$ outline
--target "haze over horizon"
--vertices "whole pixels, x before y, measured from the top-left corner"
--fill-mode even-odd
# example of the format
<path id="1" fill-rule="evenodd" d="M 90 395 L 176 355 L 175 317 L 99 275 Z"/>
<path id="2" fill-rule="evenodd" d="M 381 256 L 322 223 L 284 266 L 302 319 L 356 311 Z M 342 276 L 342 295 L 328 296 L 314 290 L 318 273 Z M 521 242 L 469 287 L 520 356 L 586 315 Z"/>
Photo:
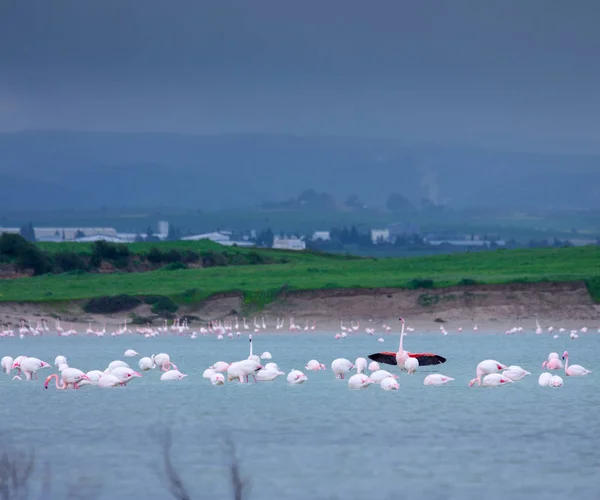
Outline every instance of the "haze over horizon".
<path id="1" fill-rule="evenodd" d="M 159 196 L 167 174 L 175 179 L 164 196 L 179 196 L 184 184 L 210 180 L 231 190 L 231 197 L 245 205 L 271 197 L 283 199 L 309 186 L 342 196 L 363 189 L 366 200 L 376 200 L 380 183 L 404 185 L 417 199 L 433 190 L 419 187 L 435 176 L 441 187 L 441 201 L 474 200 L 506 173 L 506 180 L 507 202 L 518 201 L 530 191 L 538 190 L 531 203 L 579 196 L 586 207 L 600 204 L 591 187 L 600 173 L 600 68 L 596 63 L 600 34 L 596 26 L 600 5 L 587 0 L 571 4 L 555 0 L 480 2 L 474 0 L 407 2 L 383 0 L 369 4 L 357 0 L 295 3 L 272 0 L 208 2 L 183 0 L 173 3 L 161 0 L 84 2 L 69 0 L 0 3 L 0 166 L 0 178 L 12 193 L 36 185 L 35 193 L 50 190 L 80 206 L 100 203 L 99 197 L 80 189 L 87 178 L 108 190 L 100 170 L 135 165 L 135 172 L 122 178 L 125 185 L 148 171 L 147 196 Z M 112 133 L 144 134 L 160 132 L 195 136 L 195 145 L 186 137 L 157 140 L 163 148 L 131 137 L 114 140 Z M 262 133 L 264 141 L 254 147 L 242 136 Z M 18 196 L 9 195 L 3 202 L 5 208 L 24 203 Z M 88 131 L 100 132 L 93 141 L 77 134 Z M 286 170 L 290 178 L 273 178 L 277 168 Z M 244 191 L 254 181 L 257 185 L 254 198 Z M 12 134 L 29 131 L 71 131 L 62 133 Z M 473 172 L 488 176 L 478 184 L 473 181 Z M 253 168 L 253 176 L 245 176 L 241 169 Z M 221 201 L 212 198 L 206 206 L 218 206 Z M 458 175 L 465 179 L 465 187 L 455 181 Z M 445 147 L 459 152 L 443 153 Z"/>

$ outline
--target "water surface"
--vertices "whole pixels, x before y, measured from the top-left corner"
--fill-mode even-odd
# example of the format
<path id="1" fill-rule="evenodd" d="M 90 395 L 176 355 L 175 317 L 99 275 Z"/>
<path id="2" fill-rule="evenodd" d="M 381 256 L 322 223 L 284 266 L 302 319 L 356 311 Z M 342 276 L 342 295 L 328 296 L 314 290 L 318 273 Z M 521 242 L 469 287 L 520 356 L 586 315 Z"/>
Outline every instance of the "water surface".
<path id="1" fill-rule="evenodd" d="M 284 372 L 302 368 L 313 357 L 328 366 L 325 372 L 308 372 L 308 383 L 290 387 L 282 376 L 276 382 L 215 387 L 201 377 L 203 370 L 217 360 L 233 361 L 248 356 L 248 338 L 217 340 L 213 337 L 177 337 L 62 338 L 0 339 L 0 356 L 31 355 L 52 363 L 57 354 L 67 355 L 70 365 L 86 371 L 105 368 L 111 360 L 120 359 L 128 347 L 146 355 L 166 351 L 188 378 L 179 382 L 161 382 L 159 372 L 149 372 L 123 389 L 86 388 L 78 391 L 43 390 L 43 380 L 27 382 L 0 376 L 1 428 L 5 439 L 23 449 L 35 448 L 39 462 L 50 461 L 57 499 L 67 483 L 75 483 L 79 491 L 100 485 L 98 498 L 164 499 L 169 496 L 162 474 L 162 454 L 155 430 L 168 425 L 173 436 L 173 460 L 195 497 L 231 498 L 223 436 L 229 432 L 236 443 L 244 474 L 252 479 L 251 498 L 303 500 L 310 498 L 426 498 L 430 499 L 519 498 L 546 500 L 550 495 L 589 498 L 596 489 L 600 453 L 597 446 L 600 424 L 597 414 L 600 396 L 597 385 L 600 334 L 582 335 L 575 341 L 531 334 L 508 336 L 501 334 L 410 334 L 405 341 L 407 350 L 436 352 L 449 359 L 438 371 L 457 379 L 446 387 L 423 387 L 424 369 L 414 375 L 401 374 L 399 392 L 385 392 L 376 386 L 364 391 L 349 391 L 345 381 L 335 380 L 328 365 L 337 357 L 354 358 L 398 347 L 395 334 L 381 343 L 361 333 L 335 341 L 330 333 L 260 334 L 254 336 L 255 354 L 268 350 Z M 500 388 L 468 388 L 478 361 L 490 358 L 529 369 L 533 375 L 513 385 Z M 571 361 L 594 371 L 589 377 L 574 378 L 563 376 L 565 384 L 561 389 L 540 388 L 537 384 L 542 362 L 552 350 L 561 353 L 568 348 Z"/>

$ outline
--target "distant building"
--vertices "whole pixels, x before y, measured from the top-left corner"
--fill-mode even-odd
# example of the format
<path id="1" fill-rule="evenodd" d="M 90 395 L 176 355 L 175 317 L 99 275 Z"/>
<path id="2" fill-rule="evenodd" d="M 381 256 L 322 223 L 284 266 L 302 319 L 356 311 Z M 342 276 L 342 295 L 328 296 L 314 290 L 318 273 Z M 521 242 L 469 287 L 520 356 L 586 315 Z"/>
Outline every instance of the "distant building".
<path id="1" fill-rule="evenodd" d="M 384 243 L 388 243 L 390 240 L 390 233 L 389 229 L 371 229 L 371 239 L 374 245 L 375 244 Z"/>
<path id="2" fill-rule="evenodd" d="M 408 222 L 404 221 L 402 222 L 398 222 L 388 225 L 387 228 L 389 231 L 389 236 L 392 241 L 395 241 L 399 237 L 411 236 L 416 234 L 420 234 L 420 229 L 418 225 Z"/>
<path id="3" fill-rule="evenodd" d="M 305 250 L 306 246 L 305 242 L 299 239 L 295 238 L 286 238 L 274 237 L 273 248 L 277 249 L 296 250 Z"/>
<path id="4" fill-rule="evenodd" d="M 456 246 L 473 247 L 483 247 L 490 246 L 493 244 L 497 246 L 505 246 L 506 242 L 503 240 L 496 240 L 492 241 L 486 240 L 471 240 L 442 239 L 438 240 L 427 240 L 427 243 L 431 245 L 438 246 L 444 244 L 448 244 Z"/>
<path id="5" fill-rule="evenodd" d="M 162 240 L 166 239 L 168 235 L 169 231 L 169 223 L 166 221 L 159 221 L 157 225 L 158 225 L 158 233 L 155 235 L 157 236 Z"/>
<path id="6" fill-rule="evenodd" d="M 210 233 L 205 233 L 203 234 L 186 236 L 180 239 L 187 241 L 196 241 L 204 239 L 207 239 L 217 243 L 230 242 L 231 240 L 230 235 L 219 232 L 214 232 Z"/>
<path id="7" fill-rule="evenodd" d="M 325 241 L 329 241 L 331 240 L 331 236 L 330 231 L 315 231 L 312 236 L 312 241 L 320 240 Z"/>
<path id="8" fill-rule="evenodd" d="M 51 241 L 55 242 L 62 241 L 73 241 L 84 236 L 91 236 L 100 235 L 112 237 L 117 237 L 117 232 L 115 228 L 99 227 L 34 227 L 35 237 L 37 241 L 44 242 Z M 0 228 L 0 234 L 5 232 L 8 233 L 18 234 L 21 228 Z"/>
<path id="9" fill-rule="evenodd" d="M 117 237 L 106 235 L 95 235 L 91 236 L 87 236 L 75 239 L 75 242 L 83 243 L 101 241 L 105 241 L 115 243 L 126 243 L 127 241 Z"/>

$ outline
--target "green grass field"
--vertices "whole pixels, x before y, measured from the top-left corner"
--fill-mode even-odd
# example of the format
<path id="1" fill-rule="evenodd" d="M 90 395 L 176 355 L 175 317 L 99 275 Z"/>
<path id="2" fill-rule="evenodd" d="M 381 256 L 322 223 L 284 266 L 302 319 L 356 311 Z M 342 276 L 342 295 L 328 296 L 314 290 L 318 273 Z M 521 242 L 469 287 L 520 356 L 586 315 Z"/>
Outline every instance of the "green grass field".
<path id="1" fill-rule="evenodd" d="M 217 267 L 171 271 L 162 270 L 143 273 L 87 274 L 46 275 L 38 277 L 7 280 L 0 280 L 0 301 L 63 301 L 121 294 L 138 295 L 166 295 L 181 304 L 198 302 L 218 292 L 237 291 L 244 292 L 247 302 L 263 304 L 272 300 L 284 288 L 298 290 L 331 288 L 382 287 L 415 288 L 414 279 L 433 279 L 433 286 L 440 287 L 455 285 L 466 279 L 482 283 L 499 283 L 585 280 L 594 299 L 600 302 L 600 246 L 553 249 L 504 250 L 413 258 L 355 259 L 300 252 L 277 252 L 291 257 L 290 262 L 285 264 Z M 173 242 L 180 249 L 182 242 Z"/>

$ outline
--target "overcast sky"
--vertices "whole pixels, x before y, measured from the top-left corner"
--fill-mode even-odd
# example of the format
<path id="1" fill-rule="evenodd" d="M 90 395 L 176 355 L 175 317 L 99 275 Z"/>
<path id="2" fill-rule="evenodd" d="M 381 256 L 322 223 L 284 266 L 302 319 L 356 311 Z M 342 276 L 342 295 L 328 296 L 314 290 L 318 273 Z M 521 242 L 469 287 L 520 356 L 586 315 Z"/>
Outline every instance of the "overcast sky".
<path id="1" fill-rule="evenodd" d="M 0 130 L 53 129 L 128 131 L 165 131 L 195 133 L 254 132 L 393 137 L 438 143 L 477 144 L 518 149 L 588 151 L 600 152 L 600 28 L 600 2 L 551 0 L 446 1 L 284 0 L 145 0 L 49 1 L 5 0 L 0 2 Z"/>

